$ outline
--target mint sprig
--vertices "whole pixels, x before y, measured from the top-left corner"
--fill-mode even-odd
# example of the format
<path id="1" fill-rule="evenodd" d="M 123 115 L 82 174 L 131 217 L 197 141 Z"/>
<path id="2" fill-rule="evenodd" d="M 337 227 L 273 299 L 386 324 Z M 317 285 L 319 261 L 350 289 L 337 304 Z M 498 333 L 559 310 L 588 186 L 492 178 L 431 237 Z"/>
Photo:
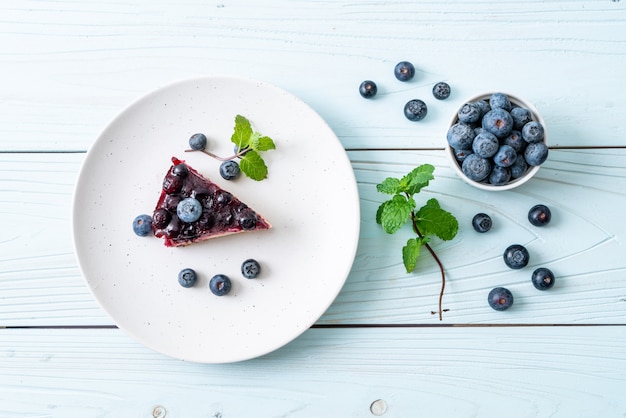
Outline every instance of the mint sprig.
<path id="1" fill-rule="evenodd" d="M 442 302 L 445 286 L 445 271 L 441 262 L 429 243 L 433 235 L 445 241 L 454 239 L 458 231 L 458 222 L 452 214 L 441 208 L 439 202 L 434 198 L 429 199 L 424 206 L 418 209 L 414 196 L 418 193 L 434 179 L 434 166 L 427 164 L 423 164 L 414 169 L 402 178 L 387 178 L 377 185 L 377 191 L 385 194 L 392 195 L 390 199 L 382 203 L 379 207 L 376 214 L 376 222 L 382 226 L 383 230 L 389 234 L 394 234 L 406 224 L 409 220 L 417 237 L 410 238 L 402 249 L 402 259 L 407 273 L 413 272 L 415 268 L 423 246 L 429 251 L 437 263 L 441 271 L 442 283 L 439 300 L 439 319 L 442 320 Z"/>
<path id="2" fill-rule="evenodd" d="M 268 175 L 268 168 L 265 162 L 261 156 L 261 152 L 276 149 L 275 144 L 272 138 L 263 135 L 253 130 L 250 121 L 245 117 L 241 115 L 236 115 L 234 131 L 231 137 L 231 141 L 236 147 L 234 155 L 227 157 L 220 157 L 205 149 L 199 150 L 212 157 L 220 161 L 225 161 L 232 160 L 236 158 L 240 159 L 239 165 L 242 172 L 251 179 L 258 181 L 265 179 Z M 189 149 L 185 151 L 197 151 Z"/>

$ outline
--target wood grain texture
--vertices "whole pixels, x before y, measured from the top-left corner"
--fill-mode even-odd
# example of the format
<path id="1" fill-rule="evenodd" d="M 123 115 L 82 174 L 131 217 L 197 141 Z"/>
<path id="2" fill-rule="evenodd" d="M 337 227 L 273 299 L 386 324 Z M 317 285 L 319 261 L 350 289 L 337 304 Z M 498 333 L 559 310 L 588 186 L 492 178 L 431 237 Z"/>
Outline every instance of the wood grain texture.
<path id="1" fill-rule="evenodd" d="M 272 354 L 247 362 L 222 365 L 199 365 L 166 358 L 135 343 L 117 330 L 0 330 L 0 415 L 5 418 L 40 417 L 86 418 L 97 417 L 151 417 L 155 407 L 162 407 L 169 417 L 244 417 L 254 410 L 254 417 L 369 417 L 371 403 L 381 398 L 387 405 L 386 417 L 423 416 L 449 418 L 506 416 L 523 418 L 622 417 L 625 412 L 626 368 L 626 327 L 620 327 L 443 328 L 310 330 L 290 344 Z"/>
<path id="2" fill-rule="evenodd" d="M 300 1 L 275 0 L 263 3 L 245 2 L 152 1 L 103 3 L 95 1 L 51 1 L 27 2 L 11 0 L 0 3 L 0 53 L 1 97 L 0 150 L 87 150 L 99 133 L 120 110 L 140 96 L 174 80 L 201 75 L 226 74 L 257 78 L 277 85 L 301 97 L 326 119 L 347 148 L 436 148 L 444 146 L 446 125 L 463 101 L 476 94 L 496 90 L 517 94 L 535 104 L 546 120 L 551 145 L 622 145 L 626 129 L 615 117 L 602 124 L 608 114 L 626 114 L 626 88 L 622 82 L 626 52 L 626 3 L 617 1 L 568 1 L 499 2 L 497 8 L 489 1 L 414 2 L 407 0 L 391 2 Z M 430 107 L 428 118 L 418 124 L 407 121 L 401 113 L 405 102 L 414 98 L 424 98 Z M 393 76 L 393 65 L 405 59 L 415 62 L 419 73 L 411 83 L 399 83 Z M 380 92 L 376 100 L 364 101 L 356 91 L 364 78 L 377 81 Z M 441 80 L 449 82 L 454 90 L 451 98 L 440 103 L 432 98 L 431 85 Z"/>
<path id="3" fill-rule="evenodd" d="M 463 183 L 448 167 L 443 151 L 402 152 L 398 151 L 352 151 L 348 153 L 356 173 L 361 201 L 362 222 L 359 246 L 355 263 L 342 292 L 319 322 L 323 324 L 402 323 L 436 323 L 438 319 L 429 313 L 435 309 L 440 286 L 439 273 L 431 257 L 424 252 L 414 274 L 406 274 L 401 261 L 401 248 L 411 235 L 409 227 L 392 236 L 385 234 L 374 220 L 376 209 L 386 196 L 375 191 L 375 185 L 388 176 L 401 176 L 417 165 L 426 162 L 434 164 L 436 178 L 419 198 L 435 197 L 460 220 L 458 237 L 449 242 L 434 241 L 433 246 L 446 266 L 448 279 L 444 303 L 451 311 L 445 315 L 445 323 L 626 323 L 626 287 L 622 279 L 626 265 L 623 255 L 624 223 L 615 221 L 626 204 L 626 150 L 603 150 L 553 151 L 549 160 L 530 183 L 513 191 L 497 193 L 479 191 Z M 83 279 L 73 254 L 70 211 L 74 183 L 84 154 L 4 154 L 0 162 L 1 212 L 6 224 L 0 249 L 0 326 L 59 325 L 106 325 L 112 323 L 96 304 Z M 486 296 L 491 287 L 508 286 L 516 295 L 515 308 L 503 313 L 495 313 L 486 305 Z M 502 261 L 503 249 L 513 243 L 523 243 L 531 252 L 531 264 L 523 270 L 509 270 Z M 545 228 L 534 228 L 525 220 L 528 209 L 536 203 L 546 203 L 553 209 L 553 221 Z M 550 267 L 557 277 L 557 285 L 548 292 L 539 292 L 530 284 L 530 274 L 538 266 Z M 470 226 L 471 217 L 480 211 L 489 213 L 494 219 L 494 229 L 486 234 L 477 234 Z"/>

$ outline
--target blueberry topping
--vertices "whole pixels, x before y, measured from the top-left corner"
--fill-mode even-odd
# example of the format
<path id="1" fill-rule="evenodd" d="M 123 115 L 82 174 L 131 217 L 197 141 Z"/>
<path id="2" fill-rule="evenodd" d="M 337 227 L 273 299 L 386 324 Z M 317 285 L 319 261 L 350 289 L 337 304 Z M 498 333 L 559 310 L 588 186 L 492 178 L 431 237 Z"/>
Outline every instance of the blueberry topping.
<path id="1" fill-rule="evenodd" d="M 176 164 L 172 169 L 172 174 L 179 177 L 184 177 L 188 175 L 189 171 L 188 167 L 184 164 Z"/>
<path id="2" fill-rule="evenodd" d="M 491 290 L 488 295 L 488 303 L 490 307 L 497 311 L 503 311 L 511 307 L 513 304 L 514 299 L 512 293 L 507 289 L 503 287 L 496 287 Z"/>
<path id="3" fill-rule="evenodd" d="M 200 133 L 195 133 L 197 134 L 192 135 L 189 140 L 189 145 L 191 149 L 196 150 L 204 150 L 207 144 L 207 138 L 204 134 Z"/>
<path id="4" fill-rule="evenodd" d="M 224 161 L 220 166 L 219 170 L 220 174 L 224 179 L 228 180 L 232 180 L 238 177 L 240 173 L 240 169 L 239 165 L 236 161 L 230 160 L 228 161 Z"/>
<path id="5" fill-rule="evenodd" d="M 525 141 L 529 143 L 537 143 L 543 141 L 544 135 L 544 128 L 540 123 L 535 121 L 531 121 L 524 125 L 522 129 L 522 136 Z"/>
<path id="6" fill-rule="evenodd" d="M 177 193 L 181 191 L 183 186 L 183 181 L 181 176 L 174 175 L 168 175 L 164 178 L 163 185 L 163 190 L 168 194 L 172 194 Z"/>
<path id="7" fill-rule="evenodd" d="M 498 108 L 506 110 L 507 112 L 511 110 L 512 106 L 508 96 L 502 93 L 493 93 L 489 100 L 490 107 L 493 109 Z"/>
<path id="8" fill-rule="evenodd" d="M 415 73 L 415 68 L 413 64 L 407 61 L 402 61 L 397 64 L 394 69 L 394 74 L 396 78 L 400 81 L 406 81 L 410 80 L 414 77 Z"/>
<path id="9" fill-rule="evenodd" d="M 366 80 L 361 83 L 359 87 L 359 91 L 360 95 L 364 98 L 373 98 L 377 93 L 377 87 L 376 83 L 370 80 Z"/>
<path id="10" fill-rule="evenodd" d="M 181 286 L 187 288 L 194 286 L 197 280 L 197 274 L 193 269 L 189 268 L 185 268 L 180 271 L 178 275 L 178 281 Z"/>
<path id="11" fill-rule="evenodd" d="M 145 214 L 141 214 L 136 217 L 133 221 L 132 226 L 134 233 L 139 236 L 145 236 L 149 235 L 152 231 L 152 219 L 149 215 Z"/>
<path id="12" fill-rule="evenodd" d="M 546 160 L 548 156 L 549 150 L 547 146 L 544 142 L 529 143 L 524 152 L 524 157 L 528 165 L 537 166 L 543 164 Z"/>
<path id="13" fill-rule="evenodd" d="M 489 175 L 493 167 L 493 163 L 489 159 L 483 158 L 475 154 L 471 154 L 466 157 L 462 164 L 461 168 L 463 173 L 471 180 L 479 182 L 486 179 Z"/>
<path id="14" fill-rule="evenodd" d="M 551 213 L 550 209 L 546 206 L 542 204 L 539 204 L 534 206 L 529 210 L 528 215 L 528 219 L 531 224 L 538 227 L 545 226 L 550 222 L 551 218 Z"/>
<path id="15" fill-rule="evenodd" d="M 492 226 L 492 220 L 490 216 L 484 213 L 478 213 L 473 217 L 472 221 L 472 225 L 475 230 L 480 233 L 484 233 L 490 230 Z"/>
<path id="16" fill-rule="evenodd" d="M 218 296 L 222 296 L 227 294 L 230 292 L 232 285 L 230 278 L 228 276 L 221 274 L 217 274 L 211 278 L 209 283 L 209 287 L 212 293 Z"/>
<path id="17" fill-rule="evenodd" d="M 242 274 L 245 278 L 250 279 L 256 278 L 259 274 L 261 270 L 261 266 L 260 266 L 259 262 L 254 259 L 248 259 L 243 262 L 241 266 L 241 270 Z"/>
<path id="18" fill-rule="evenodd" d="M 471 103 L 466 103 L 461 107 L 457 113 L 458 120 L 463 123 L 471 124 L 475 123 L 479 121 L 482 115 L 480 107 L 476 103 L 470 102 Z"/>
<path id="19" fill-rule="evenodd" d="M 194 198 L 185 198 L 179 202 L 176 209 L 177 215 L 183 222 L 190 223 L 197 221 L 200 217 L 202 213 L 202 205 L 199 201 Z"/>
<path id="20" fill-rule="evenodd" d="M 529 260 L 529 254 L 527 250 L 523 245 L 518 244 L 514 244 L 506 248 L 503 255 L 504 261 L 507 266 L 512 269 L 520 269 L 524 267 L 528 264 Z"/>
<path id="21" fill-rule="evenodd" d="M 256 228 L 257 219 L 256 214 L 251 210 L 247 209 L 240 212 L 237 216 L 237 220 L 239 224 L 243 229 L 248 230 Z"/>
<path id="22" fill-rule="evenodd" d="M 418 121 L 423 119 L 427 114 L 428 109 L 426 103 L 419 99 L 414 99 L 408 101 L 405 105 L 404 110 L 404 114 L 406 118 L 412 121 Z"/>
<path id="23" fill-rule="evenodd" d="M 437 82 L 433 87 L 432 92 L 434 97 L 439 100 L 443 100 L 447 99 L 450 95 L 451 93 L 451 89 L 448 83 L 444 82 Z"/>
<path id="24" fill-rule="evenodd" d="M 538 268 L 532 273 L 531 280 L 534 287 L 539 290 L 545 290 L 549 289 L 554 285 L 555 279 L 554 275 L 551 270 L 547 268 L 542 267 Z"/>
<path id="25" fill-rule="evenodd" d="M 159 229 L 165 228 L 169 223 L 171 219 L 171 214 L 167 210 L 163 208 L 158 208 L 160 209 L 155 210 L 152 217 L 154 226 Z"/>

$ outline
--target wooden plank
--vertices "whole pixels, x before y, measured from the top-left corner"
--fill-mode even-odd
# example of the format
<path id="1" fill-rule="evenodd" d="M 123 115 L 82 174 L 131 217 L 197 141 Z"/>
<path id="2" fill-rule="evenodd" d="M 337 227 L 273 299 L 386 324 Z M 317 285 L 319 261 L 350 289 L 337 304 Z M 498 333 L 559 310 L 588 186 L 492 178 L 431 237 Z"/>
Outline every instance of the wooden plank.
<path id="1" fill-rule="evenodd" d="M 222 74 L 256 78 L 273 83 L 301 97 L 325 118 L 347 148 L 436 148 L 444 145 L 447 122 L 465 100 L 479 93 L 496 90 L 517 94 L 534 103 L 546 120 L 552 145 L 624 145 L 625 128 L 609 116 L 626 113 L 626 90 L 621 80 L 625 70 L 626 32 L 622 30 L 626 14 L 625 2 L 611 1 L 590 3 L 586 1 L 501 2 L 495 10 L 491 1 L 412 2 L 325 2 L 276 0 L 262 5 L 250 2 L 208 4 L 191 0 L 173 3 L 148 1 L 104 3 L 91 0 L 79 3 L 43 1 L 29 3 L 26 10 L 21 2 L 11 1 L 0 3 L 0 73 L 6 82 L 1 84 L 0 150 L 86 150 L 109 121 L 135 98 L 175 80 L 201 75 Z M 418 124 L 407 121 L 401 112 L 405 102 L 418 97 L 429 103 L 429 117 Z M 393 65 L 404 58 L 416 63 L 418 75 L 411 83 L 399 83 L 393 76 Z M 359 82 L 368 78 L 377 81 L 380 92 L 376 100 L 366 101 L 357 94 Z M 442 102 L 432 99 L 431 85 L 445 79 L 454 89 L 451 98 Z"/>
<path id="2" fill-rule="evenodd" d="M 109 416 L 152 417 L 157 407 L 169 417 L 215 417 L 248 416 L 253 408 L 255 417 L 303 417 L 322 416 L 357 417 L 376 416 L 369 411 L 375 402 L 386 407 L 385 417 L 427 416 L 432 417 L 490 417 L 505 414 L 509 417 L 562 418 L 597 416 L 620 418 L 626 411 L 626 344 L 626 327 L 513 327 L 373 329 L 312 329 L 285 347 L 263 357 L 242 363 L 218 365 L 200 365 L 167 358 L 138 345 L 116 329 L 58 330 L 0 330 L 0 415 L 6 418 L 37 417 L 83 418 Z"/>
<path id="3" fill-rule="evenodd" d="M 620 211 L 626 204 L 626 150 L 601 150 L 554 151 L 536 179 L 514 191 L 495 193 L 479 191 L 461 182 L 449 168 L 441 151 L 405 152 L 350 152 L 361 195 L 362 228 L 355 264 L 341 294 L 318 323 L 324 324 L 397 323 L 438 323 L 437 318 L 429 313 L 436 308 L 440 284 L 439 272 L 428 254 L 422 255 L 415 273 L 407 275 L 401 263 L 400 249 L 412 234 L 407 227 L 394 236 L 386 235 L 374 221 L 375 210 L 385 196 L 375 191 L 375 185 L 388 175 L 401 175 L 417 165 L 428 161 L 436 165 L 436 178 L 423 193 L 424 198 L 436 197 L 442 205 L 456 215 L 462 225 L 457 238 L 449 242 L 433 242 L 434 247 L 446 266 L 448 281 L 444 298 L 445 307 L 451 309 L 443 319 L 447 323 L 624 323 L 626 316 L 623 245 L 626 226 L 620 220 Z M 70 207 L 74 183 L 84 154 L 0 154 L 0 212 L 5 220 L 0 245 L 0 326 L 56 325 L 106 325 L 112 322 L 101 310 L 87 288 L 74 258 L 71 237 Z M 532 257 L 530 266 L 520 271 L 508 270 L 500 259 L 504 248 L 513 243 L 526 243 Z M 500 313 L 492 311 L 486 304 L 487 291 L 497 285 L 506 285 L 516 294 L 515 309 Z M 542 201 L 554 209 L 553 223 L 542 229 L 531 227 L 525 219 L 527 208 Z M 537 292 L 530 284 L 530 272 L 540 264 L 551 268 L 557 276 L 557 285 L 548 292 Z M 487 234 L 476 234 L 469 225 L 472 215 L 480 211 L 488 212 L 494 218 L 495 228 Z"/>

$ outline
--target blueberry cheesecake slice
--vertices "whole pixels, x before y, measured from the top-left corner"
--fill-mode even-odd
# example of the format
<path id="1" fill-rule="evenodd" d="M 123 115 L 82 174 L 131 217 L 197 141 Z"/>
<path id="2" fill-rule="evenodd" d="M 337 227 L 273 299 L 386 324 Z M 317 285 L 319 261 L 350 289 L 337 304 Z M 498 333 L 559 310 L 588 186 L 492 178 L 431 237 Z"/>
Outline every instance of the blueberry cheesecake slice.
<path id="1" fill-rule="evenodd" d="M 181 160 L 172 157 L 173 164 L 164 177 L 162 191 L 152 217 L 152 229 L 155 236 L 164 239 L 164 245 L 168 247 L 177 247 L 218 237 L 242 232 L 266 230 L 272 227 L 263 217 L 232 194 L 205 177 Z"/>

